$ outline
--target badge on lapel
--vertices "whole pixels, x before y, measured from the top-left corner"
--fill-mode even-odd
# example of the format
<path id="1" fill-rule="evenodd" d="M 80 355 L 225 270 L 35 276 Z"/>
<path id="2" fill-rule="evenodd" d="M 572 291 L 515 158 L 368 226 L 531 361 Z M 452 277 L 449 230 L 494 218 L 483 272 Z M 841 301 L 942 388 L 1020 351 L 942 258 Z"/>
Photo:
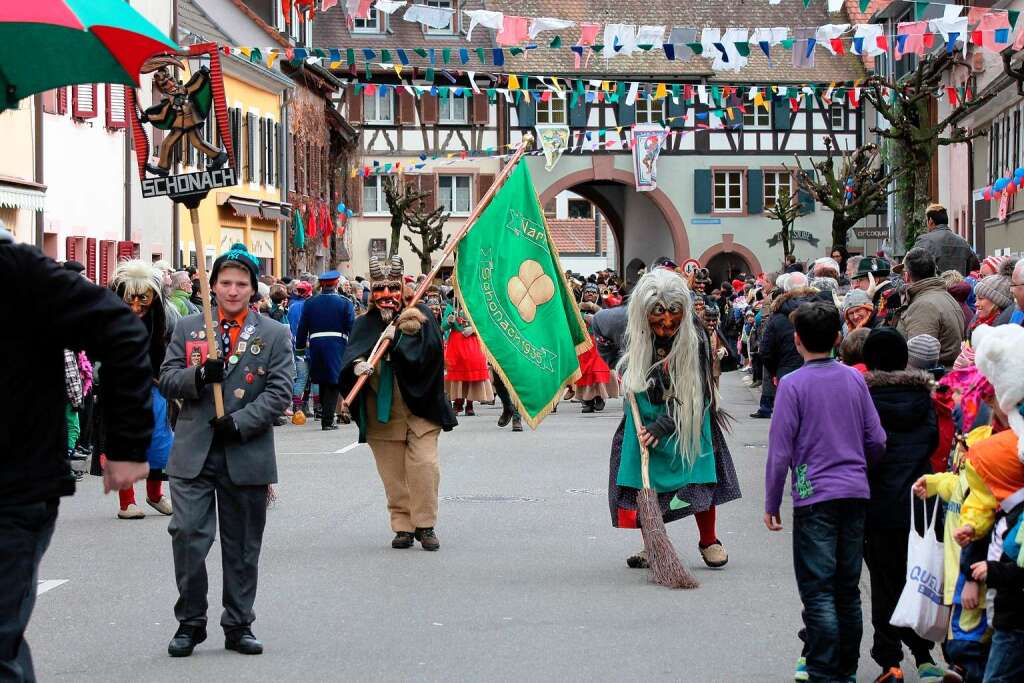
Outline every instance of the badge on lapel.
<path id="1" fill-rule="evenodd" d="M 236 388 L 233 393 L 236 398 L 240 400 L 243 398 L 245 394 L 245 390 L 242 388 Z"/>
<path id="2" fill-rule="evenodd" d="M 252 355 L 257 356 L 261 353 L 263 346 L 262 339 L 258 337 L 254 339 L 249 347 L 249 350 Z"/>
<path id="3" fill-rule="evenodd" d="M 208 352 L 208 344 L 201 341 L 191 341 L 186 343 L 186 367 L 195 367 L 201 365 L 206 360 Z"/>

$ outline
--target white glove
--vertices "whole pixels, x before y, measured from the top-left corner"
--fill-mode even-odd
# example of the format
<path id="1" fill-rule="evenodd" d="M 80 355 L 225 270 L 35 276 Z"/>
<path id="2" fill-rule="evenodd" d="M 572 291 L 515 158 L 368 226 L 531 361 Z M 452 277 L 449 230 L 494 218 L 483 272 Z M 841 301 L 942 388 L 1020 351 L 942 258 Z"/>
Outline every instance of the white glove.
<path id="1" fill-rule="evenodd" d="M 465 326 L 462 331 L 462 335 L 465 337 L 469 337 L 475 334 L 475 329 L 470 326 Z"/>
<path id="2" fill-rule="evenodd" d="M 389 341 L 393 341 L 396 333 L 396 328 L 393 323 L 388 325 L 385 329 L 382 334 L 382 338 Z"/>
<path id="3" fill-rule="evenodd" d="M 357 377 L 365 375 L 369 376 L 373 374 L 374 370 L 373 366 L 369 362 L 365 361 L 358 361 L 354 367 L 354 373 Z"/>

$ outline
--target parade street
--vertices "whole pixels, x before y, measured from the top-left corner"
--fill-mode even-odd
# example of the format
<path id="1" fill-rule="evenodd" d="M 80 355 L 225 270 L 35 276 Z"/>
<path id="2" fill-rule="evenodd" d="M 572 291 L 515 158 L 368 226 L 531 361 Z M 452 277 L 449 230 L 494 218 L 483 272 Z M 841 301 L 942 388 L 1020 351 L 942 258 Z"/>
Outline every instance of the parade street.
<path id="1" fill-rule="evenodd" d="M 697 553 L 695 524 L 689 519 L 668 526 L 679 553 L 703 584 L 694 591 L 673 591 L 648 583 L 646 570 L 628 570 L 623 559 L 641 546 L 640 533 L 610 528 L 606 496 L 609 440 L 621 416 L 621 400 L 610 401 L 604 413 L 579 415 L 579 404 L 564 403 L 536 432 L 515 433 L 495 427 L 498 409 L 485 406 L 441 439 L 442 479 L 438 553 L 391 549 L 383 492 L 367 447 L 356 443 L 354 426 L 323 434 L 317 423 L 276 428 L 281 479 L 264 540 L 254 631 L 267 645 L 264 657 L 244 657 L 225 651 L 219 630 L 220 558 L 217 544 L 210 555 L 210 637 L 189 659 L 169 659 L 165 646 L 176 625 L 171 609 L 176 597 L 166 519 L 148 508 L 144 521 L 116 520 L 117 497 L 103 497 L 98 479 L 87 477 L 76 496 L 62 500 L 60 524 L 40 569 L 40 597 L 28 634 L 41 681 L 356 681 L 360 680 L 505 681 L 577 680 L 790 681 L 798 650 L 799 602 L 793 580 L 789 531 L 770 535 L 762 525 L 764 456 L 769 422 L 746 417 L 756 403 L 737 372 L 722 376 L 723 399 L 738 420 L 729 439 L 745 497 L 719 509 L 719 533 L 732 558 L 722 572 L 705 569 Z M 870 623 L 866 620 L 861 672 L 869 680 Z M 782 520 L 792 522 L 787 503 Z"/>

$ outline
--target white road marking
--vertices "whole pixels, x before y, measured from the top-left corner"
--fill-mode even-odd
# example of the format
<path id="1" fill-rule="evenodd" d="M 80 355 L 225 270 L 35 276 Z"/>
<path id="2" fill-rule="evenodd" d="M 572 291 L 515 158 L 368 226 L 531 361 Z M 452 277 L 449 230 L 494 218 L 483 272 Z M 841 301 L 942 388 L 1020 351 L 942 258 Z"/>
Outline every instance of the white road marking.
<path id="1" fill-rule="evenodd" d="M 60 579 L 58 580 L 39 580 L 37 587 L 37 596 L 47 592 L 68 582 L 66 579 Z"/>
<path id="2" fill-rule="evenodd" d="M 362 445 L 358 442 L 354 442 L 344 447 L 339 449 L 334 452 L 336 454 L 343 454 L 348 452 Z"/>

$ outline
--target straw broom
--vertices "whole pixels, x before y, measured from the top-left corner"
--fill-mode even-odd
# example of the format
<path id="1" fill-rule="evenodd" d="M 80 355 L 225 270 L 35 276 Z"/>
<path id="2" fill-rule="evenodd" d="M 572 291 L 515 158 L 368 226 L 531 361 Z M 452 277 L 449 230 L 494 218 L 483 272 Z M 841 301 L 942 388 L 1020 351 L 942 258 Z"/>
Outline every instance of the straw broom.
<path id="1" fill-rule="evenodd" d="M 697 580 L 682 563 L 667 533 L 658 500 L 657 492 L 651 488 L 649 473 L 649 452 L 647 447 L 640 441 L 641 459 L 641 469 L 643 488 L 637 492 L 637 503 L 639 520 L 652 581 L 670 588 L 695 588 L 700 585 Z M 628 400 L 639 440 L 639 429 L 642 424 L 634 393 L 629 393 Z"/>

